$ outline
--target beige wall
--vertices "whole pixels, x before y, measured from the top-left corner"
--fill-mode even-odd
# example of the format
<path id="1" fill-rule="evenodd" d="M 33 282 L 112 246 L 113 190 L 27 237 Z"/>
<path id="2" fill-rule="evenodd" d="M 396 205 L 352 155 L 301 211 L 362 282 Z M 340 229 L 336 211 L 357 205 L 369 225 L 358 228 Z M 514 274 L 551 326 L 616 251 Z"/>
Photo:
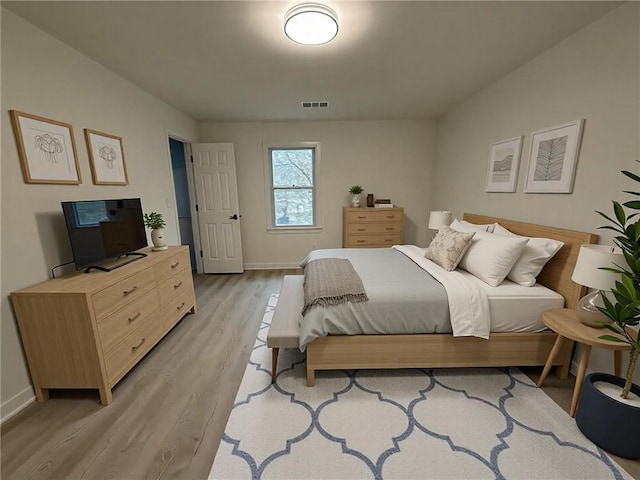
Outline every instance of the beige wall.
<path id="1" fill-rule="evenodd" d="M 144 209 L 162 212 L 167 220 L 167 240 L 175 244 L 178 238 L 175 218 L 167 137 L 167 130 L 186 139 L 198 140 L 197 123 L 6 10 L 2 8 L 2 85 L 2 185 L 2 253 L 1 398 L 4 415 L 33 394 L 8 296 L 11 291 L 48 279 L 51 267 L 72 259 L 60 203 L 64 200 L 141 197 Z M 83 183 L 78 186 L 24 184 L 8 112 L 10 108 L 66 122 L 73 125 Z M 125 187 L 93 185 L 83 131 L 84 127 L 122 136 L 130 184 Z"/>
<path id="2" fill-rule="evenodd" d="M 427 225 L 434 146 L 434 123 L 430 121 L 357 121 L 353 122 L 309 122 L 211 123 L 201 125 L 200 136 L 203 142 L 232 142 L 235 146 L 240 210 L 242 214 L 242 234 L 244 263 L 249 268 L 297 265 L 315 245 L 319 248 L 336 248 L 342 246 L 342 207 L 350 203 L 349 187 L 354 184 L 362 185 L 366 194 L 361 195 L 364 202 L 367 192 L 373 192 L 377 198 L 391 198 L 393 202 L 405 208 L 405 242 L 423 245 L 429 241 Z M 265 178 L 263 164 L 263 142 L 296 142 L 319 141 L 321 145 L 320 197 L 323 229 L 321 233 L 274 234 L 266 231 L 268 217 L 265 202 Z"/>
<path id="3" fill-rule="evenodd" d="M 434 207 L 453 210 L 457 215 L 469 211 L 602 234 L 600 243 L 610 243 L 610 236 L 596 228 L 604 223 L 594 210 L 611 211 L 611 199 L 626 199 L 621 190 L 638 187 L 619 173 L 622 168 L 640 173 L 639 165 L 635 162 L 640 156 L 640 40 L 639 27 L 640 3 L 629 3 L 618 8 L 463 103 L 439 120 L 437 126 L 437 148 L 432 201 Z M 586 119 L 573 194 L 523 194 L 529 155 L 531 132 L 581 118 Z M 524 140 L 516 193 L 484 193 L 490 143 L 524 134 Z M 611 371 L 610 353 L 593 350 L 590 369 Z"/>

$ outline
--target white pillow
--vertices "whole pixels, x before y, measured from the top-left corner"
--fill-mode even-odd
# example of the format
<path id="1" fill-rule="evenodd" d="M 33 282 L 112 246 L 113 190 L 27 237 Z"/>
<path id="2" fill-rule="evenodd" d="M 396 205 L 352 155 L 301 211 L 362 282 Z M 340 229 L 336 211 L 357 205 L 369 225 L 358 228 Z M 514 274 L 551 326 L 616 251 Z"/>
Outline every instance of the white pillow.
<path id="1" fill-rule="evenodd" d="M 529 239 L 520 258 L 516 261 L 508 275 L 508 279 L 523 286 L 533 286 L 536 282 L 536 278 L 540 273 L 545 265 L 562 247 L 564 243 L 553 239 L 530 237 L 523 237 L 514 234 L 497 223 L 494 232 L 495 235 L 512 237 L 525 238 Z"/>
<path id="2" fill-rule="evenodd" d="M 522 237 L 509 237 L 496 235 L 481 231 L 476 231 L 470 246 L 458 266 L 467 271 L 491 286 L 498 286 L 507 276 L 515 263 L 521 255 L 529 239 Z"/>
<path id="3" fill-rule="evenodd" d="M 469 232 L 474 231 L 481 231 L 486 232 L 493 233 L 494 228 L 495 224 L 491 224 L 481 225 L 471 223 L 463 220 L 459 221 L 456 217 L 451 224 L 450 227 L 451 228 L 458 231 L 464 231 Z"/>

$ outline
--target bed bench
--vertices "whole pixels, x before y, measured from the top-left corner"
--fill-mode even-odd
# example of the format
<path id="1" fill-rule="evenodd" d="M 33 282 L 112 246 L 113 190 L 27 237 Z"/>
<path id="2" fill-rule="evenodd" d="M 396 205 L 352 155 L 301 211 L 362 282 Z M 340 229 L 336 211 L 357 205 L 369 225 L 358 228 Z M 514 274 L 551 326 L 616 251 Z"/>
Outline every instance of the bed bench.
<path id="1" fill-rule="evenodd" d="M 304 297 L 303 290 L 304 275 L 285 275 L 281 291 L 267 336 L 267 347 L 272 349 L 272 383 L 274 383 L 276 378 L 278 353 L 280 348 L 299 348 L 299 336 L 300 332 L 298 322 L 299 315 L 303 308 Z"/>

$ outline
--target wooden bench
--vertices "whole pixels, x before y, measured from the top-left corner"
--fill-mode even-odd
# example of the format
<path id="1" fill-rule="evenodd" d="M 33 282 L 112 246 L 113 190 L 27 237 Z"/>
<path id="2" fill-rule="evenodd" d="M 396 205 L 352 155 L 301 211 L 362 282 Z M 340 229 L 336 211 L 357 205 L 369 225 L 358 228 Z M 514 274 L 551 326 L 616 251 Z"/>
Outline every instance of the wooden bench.
<path id="1" fill-rule="evenodd" d="M 282 287 L 267 337 L 267 347 L 272 349 L 272 383 L 275 383 L 277 368 L 278 353 L 280 348 L 299 348 L 299 337 L 300 333 L 298 321 L 303 308 L 304 298 L 303 289 L 304 275 L 285 275 Z"/>

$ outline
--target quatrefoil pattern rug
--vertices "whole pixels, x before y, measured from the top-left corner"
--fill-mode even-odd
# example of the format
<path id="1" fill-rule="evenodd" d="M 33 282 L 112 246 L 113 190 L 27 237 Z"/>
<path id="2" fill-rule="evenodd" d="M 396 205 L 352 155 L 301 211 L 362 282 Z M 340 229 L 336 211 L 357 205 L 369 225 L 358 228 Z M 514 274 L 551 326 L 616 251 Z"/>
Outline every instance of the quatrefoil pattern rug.
<path id="1" fill-rule="evenodd" d="M 218 480 L 245 479 L 607 479 L 631 479 L 627 473 L 582 435 L 571 418 L 517 369 L 444 369 L 374 370 L 317 372 L 316 387 L 306 388 L 304 355 L 296 350 L 280 350 L 277 384 L 271 384 L 271 351 L 266 346 L 266 336 L 277 299 L 274 295 L 270 300 L 248 365 L 209 477 Z"/>

